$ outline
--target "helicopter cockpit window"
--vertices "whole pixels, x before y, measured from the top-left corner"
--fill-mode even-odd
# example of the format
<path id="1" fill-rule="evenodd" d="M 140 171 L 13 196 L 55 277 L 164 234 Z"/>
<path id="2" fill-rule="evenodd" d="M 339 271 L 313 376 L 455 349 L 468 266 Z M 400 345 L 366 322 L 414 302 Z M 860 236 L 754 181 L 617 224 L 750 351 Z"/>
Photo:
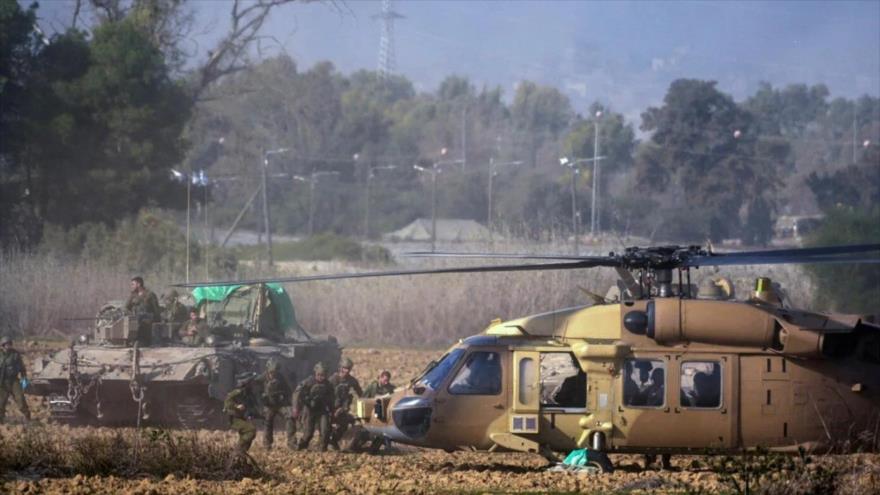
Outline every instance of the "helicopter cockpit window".
<path id="1" fill-rule="evenodd" d="M 424 374 L 417 382 L 422 384 L 434 390 L 438 388 L 455 365 L 464 353 L 465 349 L 457 348 L 444 355 L 439 361 L 427 370 Z"/>
<path id="2" fill-rule="evenodd" d="M 710 361 L 702 361 L 698 362 L 684 362 L 681 366 L 681 382 L 680 403 L 681 407 L 700 408 L 718 408 L 721 404 L 721 367 L 718 362 Z"/>
<path id="3" fill-rule="evenodd" d="M 586 375 L 571 352 L 551 352 L 549 353 L 541 353 L 540 360 L 541 407 L 550 407 L 586 408 Z"/>
<path id="4" fill-rule="evenodd" d="M 632 407 L 659 407 L 665 404 L 665 383 L 666 373 L 664 361 L 645 359 L 629 359 L 625 361 L 623 395 L 624 405 Z"/>
<path id="5" fill-rule="evenodd" d="M 477 351 L 470 354 L 465 363 L 449 386 L 449 393 L 460 395 L 498 395 L 501 391 L 501 385 L 502 373 L 499 354 L 494 352 Z"/>

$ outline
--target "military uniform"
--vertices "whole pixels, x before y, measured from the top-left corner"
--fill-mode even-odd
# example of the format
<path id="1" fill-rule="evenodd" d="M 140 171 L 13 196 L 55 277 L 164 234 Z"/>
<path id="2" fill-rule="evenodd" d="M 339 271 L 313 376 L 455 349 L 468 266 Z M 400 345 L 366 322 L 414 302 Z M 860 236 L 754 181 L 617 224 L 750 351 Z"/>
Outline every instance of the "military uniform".
<path id="1" fill-rule="evenodd" d="M 297 388 L 295 396 L 295 412 L 305 412 L 303 436 L 298 445 L 299 450 L 307 448 L 313 436 L 316 427 L 320 427 L 321 443 L 320 450 L 325 452 L 330 441 L 330 416 L 335 400 L 333 387 L 328 380 L 319 381 L 313 376 L 302 382 Z M 319 364 L 314 367 L 316 372 L 324 372 L 323 366 Z"/>
<path id="2" fill-rule="evenodd" d="M 26 402 L 20 380 L 27 379 L 25 367 L 23 361 L 19 352 L 12 348 L 0 347 L 0 423 L 4 422 L 7 403 L 11 394 L 23 416 L 30 422 L 30 412 Z M 11 339 L 5 337 L 0 342 L 11 344 Z"/>
<path id="3" fill-rule="evenodd" d="M 277 373 L 277 365 L 271 367 L 267 367 L 267 372 L 263 381 L 262 401 L 264 407 L 265 429 L 264 444 L 267 449 L 271 449 L 274 439 L 274 422 L 276 417 L 283 417 L 282 412 L 283 408 L 289 405 L 290 390 L 288 385 L 284 378 Z M 288 416 L 286 419 L 286 425 L 287 443 L 289 447 L 295 448 L 295 440 L 296 428 L 293 418 Z"/>
<path id="4" fill-rule="evenodd" d="M 160 321 L 161 311 L 156 295 L 152 292 L 144 288 L 140 292 L 136 290 L 132 291 L 126 305 L 126 310 L 132 313 L 137 318 L 138 324 L 138 330 L 137 340 L 139 344 L 146 346 L 152 345 L 152 327 L 153 323 Z"/>
<path id="5" fill-rule="evenodd" d="M 202 320 L 189 320 L 181 326 L 178 334 L 182 342 L 187 345 L 194 346 L 204 345 L 209 332 L 207 324 Z"/>
<path id="6" fill-rule="evenodd" d="M 364 429 L 357 434 L 353 440 L 350 448 L 354 451 L 359 451 L 365 442 L 370 441 L 371 445 L 370 450 L 372 452 L 377 453 L 383 444 L 385 443 L 385 439 L 380 435 L 372 435 Z M 396 386 L 389 382 L 383 385 L 374 379 L 364 390 L 363 398 L 374 398 L 378 396 L 382 396 L 391 394 L 395 391 Z"/>
<path id="7" fill-rule="evenodd" d="M 253 442 L 256 436 L 256 428 L 254 424 L 251 420 L 251 413 L 252 402 L 246 387 L 253 377 L 247 376 L 239 377 L 235 388 L 227 394 L 224 403 L 224 412 L 229 416 L 231 429 L 237 432 L 239 437 L 238 441 L 237 450 L 237 454 L 246 454 Z"/>
<path id="8" fill-rule="evenodd" d="M 379 382 L 374 380 L 374 381 L 370 383 L 364 391 L 363 398 L 371 398 L 376 397 L 382 395 L 387 395 L 393 393 L 396 387 L 396 386 L 389 382 L 384 385 L 379 384 Z"/>
<path id="9" fill-rule="evenodd" d="M 335 427 L 332 433 L 330 443 L 334 448 L 339 449 L 339 442 L 355 421 L 350 411 L 351 404 L 353 400 L 352 390 L 361 398 L 364 393 L 357 379 L 353 377 L 350 373 L 353 364 L 350 359 L 345 359 L 340 367 L 350 370 L 344 377 L 339 371 L 329 379 L 334 391 L 334 413 L 331 421 L 333 426 Z"/>

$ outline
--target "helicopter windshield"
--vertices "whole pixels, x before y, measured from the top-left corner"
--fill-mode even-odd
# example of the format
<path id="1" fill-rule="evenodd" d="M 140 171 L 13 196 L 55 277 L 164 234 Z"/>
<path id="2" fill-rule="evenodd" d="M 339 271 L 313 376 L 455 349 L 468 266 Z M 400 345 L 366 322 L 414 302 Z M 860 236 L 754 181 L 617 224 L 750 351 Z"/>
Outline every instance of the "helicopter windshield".
<path id="1" fill-rule="evenodd" d="M 463 355 L 465 350 L 457 347 L 442 357 L 439 362 L 424 373 L 416 382 L 435 390 L 437 389 Z"/>

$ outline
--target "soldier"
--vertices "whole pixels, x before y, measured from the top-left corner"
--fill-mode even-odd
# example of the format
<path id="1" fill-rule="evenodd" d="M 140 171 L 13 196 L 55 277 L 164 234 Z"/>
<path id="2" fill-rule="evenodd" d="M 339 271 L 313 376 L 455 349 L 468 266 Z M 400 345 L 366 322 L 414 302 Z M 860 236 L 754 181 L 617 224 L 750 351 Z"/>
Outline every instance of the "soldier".
<path id="1" fill-rule="evenodd" d="M 364 391 L 363 398 L 371 398 L 383 395 L 387 395 L 393 393 L 396 387 L 392 384 L 390 382 L 391 375 L 389 371 L 383 370 L 377 379 L 370 383 Z"/>
<path id="2" fill-rule="evenodd" d="M 363 398 L 373 398 L 379 396 L 388 395 L 393 393 L 396 387 L 390 383 L 391 374 L 388 370 L 383 370 L 377 379 L 370 383 L 364 390 Z M 372 435 L 365 430 L 361 430 L 355 437 L 350 447 L 352 451 L 359 451 L 363 444 L 369 441 L 371 442 L 370 453 L 377 453 L 382 445 L 386 443 L 384 438 L 380 435 Z"/>
<path id="3" fill-rule="evenodd" d="M 137 336 L 136 340 L 143 346 L 149 346 L 152 342 L 152 325 L 160 320 L 161 312 L 156 295 L 145 287 L 142 277 L 138 276 L 132 278 L 130 283 L 131 289 L 131 293 L 126 305 L 126 310 L 132 313 L 137 319 L 138 323 Z"/>
<path id="4" fill-rule="evenodd" d="M 165 321 L 169 326 L 172 336 L 184 324 L 186 323 L 189 311 L 187 310 L 186 306 L 179 301 L 179 293 L 175 290 L 171 290 L 164 298 L 165 303 L 163 316 Z"/>
<path id="5" fill-rule="evenodd" d="M 208 335 L 209 331 L 207 324 L 199 317 L 198 309 L 194 307 L 189 311 L 189 319 L 185 324 L 181 326 L 178 332 L 181 341 L 186 345 L 195 346 L 204 345 L 206 339 Z"/>
<path id="6" fill-rule="evenodd" d="M 281 410 L 290 404 L 290 389 L 285 379 L 278 373 L 278 362 L 273 359 L 267 363 L 266 371 L 263 382 L 262 400 L 264 408 L 265 428 L 264 445 L 267 450 L 272 448 L 274 437 L 274 424 L 275 418 L 281 416 Z M 295 436 L 296 430 L 293 418 L 287 416 L 286 421 L 287 443 L 290 448 L 295 449 Z"/>
<path id="7" fill-rule="evenodd" d="M 314 368 L 314 375 L 306 379 L 297 387 L 292 416 L 294 420 L 298 419 L 301 413 L 305 411 L 304 434 L 297 447 L 299 450 L 307 448 L 312 438 L 316 426 L 320 426 L 321 444 L 320 450 L 325 452 L 330 440 L 330 419 L 331 409 L 334 404 L 334 390 L 326 378 L 326 372 L 322 363 L 317 363 Z"/>
<path id="8" fill-rule="evenodd" d="M 0 425 L 4 422 L 7 403 L 10 393 L 27 422 L 30 422 L 30 413 L 22 390 L 27 387 L 28 381 L 24 364 L 19 352 L 12 347 L 12 339 L 5 335 L 0 341 Z"/>
<path id="9" fill-rule="evenodd" d="M 331 435 L 330 444 L 335 450 L 340 450 L 339 442 L 350 427 L 355 421 L 350 412 L 350 407 L 353 400 L 352 390 L 361 398 L 364 394 L 358 380 L 351 375 L 351 370 L 354 364 L 350 358 L 344 358 L 337 373 L 332 376 L 329 380 L 334 390 L 334 409 L 331 421 L 334 428 Z"/>
<path id="10" fill-rule="evenodd" d="M 254 373 L 242 373 L 236 376 L 236 387 L 226 395 L 223 411 L 229 416 L 231 429 L 237 432 L 239 437 L 236 453 L 237 457 L 246 455 L 256 436 L 256 428 L 253 422 L 253 401 L 247 386 L 257 377 Z"/>

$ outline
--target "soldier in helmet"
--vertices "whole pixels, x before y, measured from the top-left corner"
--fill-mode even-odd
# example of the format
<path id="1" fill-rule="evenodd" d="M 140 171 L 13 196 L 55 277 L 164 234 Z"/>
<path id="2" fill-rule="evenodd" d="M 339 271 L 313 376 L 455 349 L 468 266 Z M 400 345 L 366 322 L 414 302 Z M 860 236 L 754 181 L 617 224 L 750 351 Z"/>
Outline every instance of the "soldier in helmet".
<path id="1" fill-rule="evenodd" d="M 353 400 L 352 390 L 360 397 L 364 395 L 363 391 L 357 379 L 350 374 L 353 367 L 353 361 L 349 358 L 344 358 L 340 364 L 339 370 L 329 380 L 334 390 L 334 408 L 333 415 L 331 420 L 333 428 L 331 435 L 330 444 L 335 450 L 340 450 L 339 442 L 345 434 L 350 426 L 356 422 L 350 412 L 350 407 Z"/>
<path id="2" fill-rule="evenodd" d="M 290 404 L 290 391 L 288 383 L 279 372 L 277 360 L 271 359 L 267 364 L 263 380 L 262 401 L 264 407 L 265 429 L 264 444 L 267 450 L 272 448 L 274 437 L 274 422 L 276 417 L 282 417 L 281 410 Z M 295 436 L 296 430 L 293 418 L 287 416 L 286 420 L 287 442 L 289 447 L 295 448 Z"/>
<path id="3" fill-rule="evenodd" d="M 256 436 L 256 428 L 253 422 L 253 402 L 248 387 L 257 375 L 253 373 L 241 373 L 236 376 L 236 387 L 227 394 L 224 403 L 224 412 L 229 416 L 231 429 L 237 432 L 239 437 L 236 454 L 240 456 L 246 455 Z"/>
<path id="4" fill-rule="evenodd" d="M 130 296 L 126 304 L 125 308 L 136 317 L 138 322 L 137 335 L 136 341 L 143 346 L 149 346 L 152 342 L 152 325 L 160 320 L 161 312 L 156 295 L 145 287 L 143 277 L 137 276 L 132 278 L 130 282 L 131 292 Z"/>
<path id="5" fill-rule="evenodd" d="M 12 347 L 13 341 L 9 336 L 3 336 L 0 340 L 0 423 L 4 422 L 7 402 L 11 393 L 19 409 L 27 421 L 30 422 L 30 412 L 24 397 L 23 390 L 28 384 L 25 366 L 19 352 Z"/>
<path id="6" fill-rule="evenodd" d="M 334 391 L 326 376 L 326 371 L 322 363 L 317 363 L 314 368 L 314 375 L 306 379 L 298 386 L 296 391 L 292 416 L 294 420 L 299 418 L 301 413 L 305 413 L 303 436 L 298 445 L 297 449 L 304 449 L 308 447 L 316 427 L 320 427 L 321 443 L 320 451 L 326 451 L 330 438 L 330 416 L 334 402 Z"/>

